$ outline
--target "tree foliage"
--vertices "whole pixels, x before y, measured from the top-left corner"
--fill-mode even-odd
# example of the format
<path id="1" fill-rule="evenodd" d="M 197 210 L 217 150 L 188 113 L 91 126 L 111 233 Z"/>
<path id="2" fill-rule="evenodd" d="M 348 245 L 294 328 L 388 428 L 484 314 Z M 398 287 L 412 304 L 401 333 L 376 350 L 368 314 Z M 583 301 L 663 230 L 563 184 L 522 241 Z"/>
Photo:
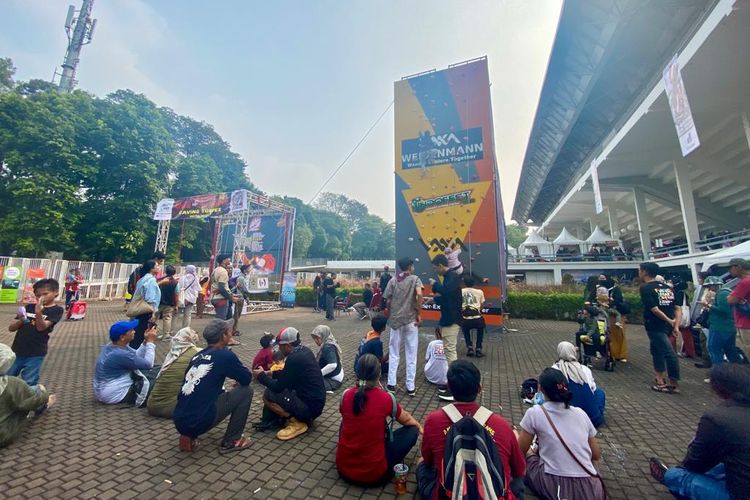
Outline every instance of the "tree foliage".
<path id="1" fill-rule="evenodd" d="M 527 229 L 515 223 L 511 223 L 506 225 L 506 235 L 507 243 L 509 247 L 516 248 L 527 239 Z"/>

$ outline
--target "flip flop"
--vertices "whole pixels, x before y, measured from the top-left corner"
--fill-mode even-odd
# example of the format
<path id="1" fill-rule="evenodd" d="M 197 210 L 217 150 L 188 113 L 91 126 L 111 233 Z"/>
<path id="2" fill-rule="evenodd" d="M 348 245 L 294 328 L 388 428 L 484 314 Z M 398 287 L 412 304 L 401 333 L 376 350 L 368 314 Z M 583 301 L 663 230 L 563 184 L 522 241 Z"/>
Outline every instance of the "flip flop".
<path id="1" fill-rule="evenodd" d="M 227 443 L 222 443 L 219 448 L 219 452 L 223 454 L 228 453 L 239 451 L 250 447 L 251 443 L 250 439 L 242 435 L 239 439 L 227 446 Z"/>

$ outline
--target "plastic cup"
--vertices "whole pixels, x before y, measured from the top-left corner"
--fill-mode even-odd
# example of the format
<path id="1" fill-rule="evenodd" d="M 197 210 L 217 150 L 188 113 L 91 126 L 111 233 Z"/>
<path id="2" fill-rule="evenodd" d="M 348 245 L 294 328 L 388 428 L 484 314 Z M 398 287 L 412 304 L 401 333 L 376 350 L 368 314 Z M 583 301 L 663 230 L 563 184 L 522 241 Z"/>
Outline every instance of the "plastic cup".
<path id="1" fill-rule="evenodd" d="M 394 477 L 394 481 L 395 491 L 397 495 L 399 495 L 407 493 L 407 478 L 409 470 L 408 465 L 404 464 L 396 464 L 393 469 L 395 474 Z"/>

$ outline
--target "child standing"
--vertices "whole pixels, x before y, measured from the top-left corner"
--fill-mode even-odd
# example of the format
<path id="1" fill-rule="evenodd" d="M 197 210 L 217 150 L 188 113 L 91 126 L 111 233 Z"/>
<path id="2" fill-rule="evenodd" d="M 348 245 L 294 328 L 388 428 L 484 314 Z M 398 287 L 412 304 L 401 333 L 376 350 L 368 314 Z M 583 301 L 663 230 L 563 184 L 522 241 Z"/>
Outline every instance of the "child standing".
<path id="1" fill-rule="evenodd" d="M 429 343 L 426 350 L 425 365 L 425 375 L 428 381 L 439 386 L 439 388 L 447 386 L 447 379 L 448 363 L 444 351 L 443 341 L 441 336 L 440 329 L 436 327 L 435 332 L 435 339 Z"/>
<path id="2" fill-rule="evenodd" d="M 40 370 L 48 349 L 49 336 L 55 326 L 62 318 L 64 314 L 64 309 L 54 303 L 59 293 L 59 282 L 54 279 L 42 279 L 33 284 L 33 291 L 38 303 L 19 307 L 16 317 L 9 325 L 9 332 L 16 332 L 12 347 L 16 355 L 15 362 L 5 375 L 21 377 L 29 386 L 38 386 Z"/>

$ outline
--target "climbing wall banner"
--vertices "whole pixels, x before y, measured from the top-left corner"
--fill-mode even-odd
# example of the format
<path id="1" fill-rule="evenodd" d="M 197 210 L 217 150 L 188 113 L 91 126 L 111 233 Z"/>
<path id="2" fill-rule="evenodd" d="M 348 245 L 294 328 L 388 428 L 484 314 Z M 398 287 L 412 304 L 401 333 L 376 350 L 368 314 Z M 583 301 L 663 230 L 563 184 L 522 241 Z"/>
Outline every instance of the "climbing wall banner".
<path id="1" fill-rule="evenodd" d="M 452 267 L 466 276 L 472 276 L 487 298 L 484 311 L 487 324 L 502 325 L 501 303 L 505 292 L 506 274 L 504 218 L 500 192 L 493 137 L 493 128 L 487 58 L 482 58 L 451 66 L 446 70 L 423 73 L 395 82 L 395 164 L 396 242 L 397 258 L 408 256 L 414 258 L 416 269 L 426 287 L 426 295 L 431 295 L 428 279 L 434 277 L 431 261 L 438 254 L 446 254 Z M 423 318 L 429 321 L 439 319 L 439 306 L 434 305 L 424 307 Z"/>

